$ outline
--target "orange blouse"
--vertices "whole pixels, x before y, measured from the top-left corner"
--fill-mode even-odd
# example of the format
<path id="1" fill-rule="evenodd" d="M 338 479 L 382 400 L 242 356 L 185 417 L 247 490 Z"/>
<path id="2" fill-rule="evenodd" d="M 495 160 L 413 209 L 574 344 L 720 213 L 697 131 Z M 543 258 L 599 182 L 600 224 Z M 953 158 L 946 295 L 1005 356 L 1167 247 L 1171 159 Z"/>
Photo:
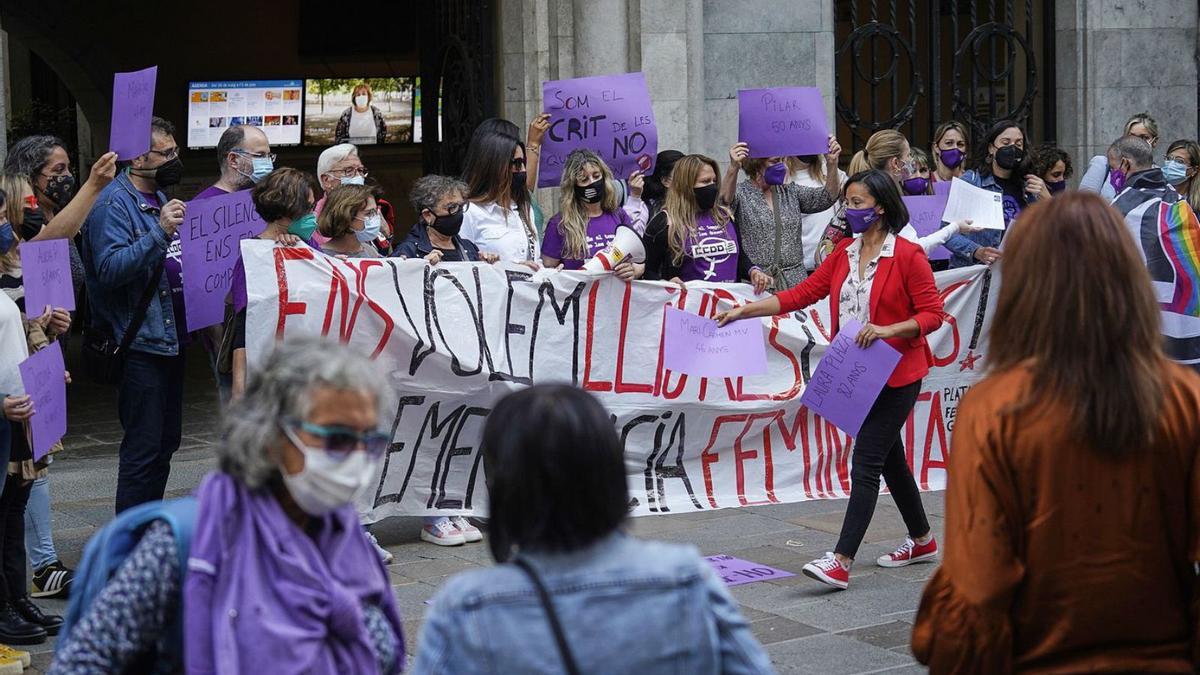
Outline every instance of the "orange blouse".
<path id="1" fill-rule="evenodd" d="M 913 653 L 935 673 L 1195 672 L 1200 669 L 1200 584 L 1194 562 L 1200 559 L 1200 377 L 1172 363 L 1167 369 L 1160 432 L 1152 447 L 1132 448 L 1118 458 L 1103 456 L 1085 446 L 1063 426 L 1063 405 L 1043 405 L 1016 413 L 1008 412 L 1034 383 L 1028 369 L 1019 368 L 985 378 L 964 398 L 955 425 L 948 472 L 943 563 L 925 589 L 913 632 Z"/>

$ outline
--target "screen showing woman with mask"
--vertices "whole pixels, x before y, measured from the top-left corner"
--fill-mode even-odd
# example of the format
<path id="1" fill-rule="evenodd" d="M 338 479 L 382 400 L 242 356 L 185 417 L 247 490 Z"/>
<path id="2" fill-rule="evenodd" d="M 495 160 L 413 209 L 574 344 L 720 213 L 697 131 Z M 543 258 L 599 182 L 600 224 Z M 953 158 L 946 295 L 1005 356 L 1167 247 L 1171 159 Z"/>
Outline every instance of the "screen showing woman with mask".
<path id="1" fill-rule="evenodd" d="M 370 144 L 384 144 L 386 135 L 386 125 L 383 114 L 372 102 L 373 98 L 370 86 L 364 82 L 354 86 L 351 97 L 351 105 L 342 114 L 337 123 L 335 134 L 335 143 L 353 143 L 357 145 Z"/>

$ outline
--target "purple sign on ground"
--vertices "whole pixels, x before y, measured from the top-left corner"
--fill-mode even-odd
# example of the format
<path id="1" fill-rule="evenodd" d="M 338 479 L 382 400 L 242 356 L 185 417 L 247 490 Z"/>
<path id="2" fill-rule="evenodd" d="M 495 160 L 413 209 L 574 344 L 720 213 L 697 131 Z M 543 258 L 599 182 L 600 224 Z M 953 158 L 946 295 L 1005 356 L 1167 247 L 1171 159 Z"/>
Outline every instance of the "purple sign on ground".
<path id="1" fill-rule="evenodd" d="M 550 125 L 541 145 L 538 187 L 557 187 L 560 183 L 563 166 L 571 151 L 582 148 L 593 150 L 607 163 L 616 178 L 627 179 L 634 170 L 649 174 L 654 168 L 657 149 L 657 128 L 643 73 L 632 73 L 543 82 L 543 110 L 550 114 Z"/>
<path id="2" fill-rule="evenodd" d="M 762 322 L 758 319 L 738 321 L 719 327 L 715 321 L 668 305 L 664 317 L 664 366 L 673 372 L 713 378 L 761 375 L 768 372 Z"/>
<path id="3" fill-rule="evenodd" d="M 32 436 L 31 445 L 34 459 L 38 460 L 45 456 L 52 446 L 64 437 L 67 428 L 66 403 L 65 366 L 60 342 L 54 342 L 19 364 L 19 369 L 26 392 L 32 399 L 34 413 L 29 421 Z"/>
<path id="4" fill-rule="evenodd" d="M 912 196 L 906 196 L 902 198 L 909 212 L 909 221 L 919 236 L 926 236 L 935 232 L 942 227 L 942 218 L 948 198 L 948 191 L 940 194 Z M 943 246 L 937 246 L 927 257 L 931 260 L 948 260 L 951 256 L 951 252 Z"/>
<path id="5" fill-rule="evenodd" d="M 118 159 L 123 160 L 133 159 L 147 152 L 151 146 L 151 122 L 153 110 L 157 71 L 157 65 L 143 70 L 125 73 L 115 73 L 114 77 L 111 128 L 109 150 L 118 153 Z"/>
<path id="6" fill-rule="evenodd" d="M 68 241 L 64 239 L 22 242 L 19 248 L 25 293 L 25 314 L 30 318 L 41 316 L 46 306 L 71 310 L 75 310 L 75 302 L 70 265 Z"/>
<path id="7" fill-rule="evenodd" d="M 179 229 L 182 251 L 182 262 L 187 328 L 194 331 L 224 321 L 225 299 L 229 291 L 235 265 L 240 256 L 240 241 L 262 233 L 265 224 L 254 207 L 250 190 L 242 190 L 234 193 L 188 202 L 185 218 Z"/>
<path id="8" fill-rule="evenodd" d="M 814 413 L 827 420 L 852 437 L 857 436 L 866 417 L 902 356 L 882 339 L 877 339 L 865 350 L 853 341 L 863 327 L 858 321 L 849 321 L 841 326 L 819 363 L 801 398 L 801 403 Z"/>
<path id="9" fill-rule="evenodd" d="M 779 88 L 740 90 L 738 94 L 739 112 L 739 141 L 749 144 L 750 157 L 763 157 L 823 154 L 827 153 L 829 133 L 824 103 L 819 89 L 814 87 L 789 87 Z"/>
<path id="10" fill-rule="evenodd" d="M 706 556 L 705 559 L 728 587 L 743 584 L 792 577 L 796 574 L 750 561 L 733 557 L 725 554 Z"/>

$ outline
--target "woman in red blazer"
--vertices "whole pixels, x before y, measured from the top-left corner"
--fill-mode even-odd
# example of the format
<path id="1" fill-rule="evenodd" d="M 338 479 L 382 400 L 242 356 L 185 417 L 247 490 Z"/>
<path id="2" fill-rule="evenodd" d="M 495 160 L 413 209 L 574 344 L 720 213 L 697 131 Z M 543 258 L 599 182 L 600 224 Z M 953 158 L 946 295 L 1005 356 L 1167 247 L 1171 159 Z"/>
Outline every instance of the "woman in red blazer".
<path id="1" fill-rule="evenodd" d="M 897 235 L 908 222 L 908 213 L 891 176 L 873 169 L 852 176 L 843 188 L 848 224 L 857 236 L 845 239 L 808 279 L 792 288 L 765 299 L 730 310 L 716 317 L 722 324 L 739 319 L 791 313 L 829 296 L 831 320 L 835 334 L 842 323 L 855 318 L 864 326 L 854 339 L 863 348 L 881 338 L 902 354 L 898 365 L 868 414 L 854 443 L 851 494 L 839 540 L 833 553 L 805 565 L 805 575 L 843 590 L 848 587 L 849 569 L 873 515 L 879 491 L 880 475 L 885 479 L 910 534 L 904 546 L 877 559 L 879 566 L 894 567 L 936 560 L 938 552 L 901 439 L 901 430 L 915 403 L 933 358 L 924 337 L 939 327 L 943 320 L 943 304 L 935 285 L 931 268 L 922 247 Z"/>

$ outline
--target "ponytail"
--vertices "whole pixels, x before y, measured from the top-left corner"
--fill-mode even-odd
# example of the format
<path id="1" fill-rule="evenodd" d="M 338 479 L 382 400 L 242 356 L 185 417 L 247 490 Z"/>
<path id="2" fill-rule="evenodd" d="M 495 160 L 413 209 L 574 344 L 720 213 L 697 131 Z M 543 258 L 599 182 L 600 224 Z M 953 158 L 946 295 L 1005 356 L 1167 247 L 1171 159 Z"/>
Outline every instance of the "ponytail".
<path id="1" fill-rule="evenodd" d="M 869 164 L 867 158 L 866 150 L 859 150 L 851 159 L 847 172 L 850 175 L 855 175 L 862 172 L 870 170 L 872 168 Z"/>

